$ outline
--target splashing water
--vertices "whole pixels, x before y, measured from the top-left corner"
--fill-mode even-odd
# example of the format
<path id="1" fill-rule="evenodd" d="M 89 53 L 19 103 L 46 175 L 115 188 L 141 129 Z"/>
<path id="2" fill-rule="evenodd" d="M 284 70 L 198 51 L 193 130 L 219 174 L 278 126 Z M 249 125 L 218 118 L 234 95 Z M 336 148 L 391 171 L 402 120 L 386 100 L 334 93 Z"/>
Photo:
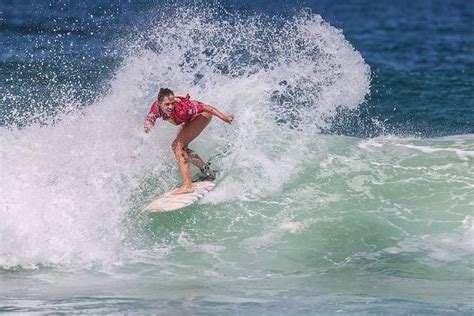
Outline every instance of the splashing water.
<path id="1" fill-rule="evenodd" d="M 317 15 L 303 10 L 291 17 L 233 14 L 222 8 L 192 8 L 173 5 L 147 12 L 153 22 L 111 45 L 120 59 L 109 79 L 87 82 L 95 87 L 83 95 L 72 79 L 66 83 L 52 80 L 46 85 L 51 93 L 29 95 L 12 88 L 3 100 L 8 105 L 0 132 L 1 179 L 0 184 L 0 271 L 10 302 L 4 306 L 20 306 L 40 300 L 42 308 L 75 312 L 77 307 L 96 313 L 136 310 L 163 310 L 173 315 L 178 310 L 231 313 L 252 310 L 307 313 L 366 310 L 368 304 L 377 312 L 403 306 L 408 311 L 458 311 L 472 306 L 472 270 L 473 139 L 471 135 L 433 139 L 400 138 L 393 136 L 363 139 L 326 134 L 341 111 L 355 111 L 370 95 L 371 75 L 369 67 L 340 31 Z M 149 135 L 142 132 L 143 120 L 160 87 L 170 87 L 178 96 L 186 93 L 237 117 L 231 127 L 215 119 L 190 146 L 220 171 L 216 188 L 203 202 L 177 212 L 147 215 L 138 213 L 153 197 L 178 185 L 181 179 L 170 146 L 178 129 L 160 120 Z M 30 99 L 35 110 L 21 104 Z M 25 294 L 23 284 L 35 289 Z M 45 67 L 43 75 L 54 78 Z M 130 161 L 131 152 L 139 157 Z"/>
<path id="2" fill-rule="evenodd" d="M 341 32 L 324 22 L 320 16 L 304 13 L 285 23 L 277 23 L 264 16 L 245 18 L 230 15 L 216 19 L 221 12 L 209 10 L 195 16 L 189 9 L 179 9 L 175 15 L 181 18 L 156 19 L 157 23 L 130 43 L 124 60 L 110 83 L 110 91 L 82 110 L 70 111 L 75 101 L 66 95 L 61 99 L 70 101 L 61 120 L 52 125 L 33 124 L 23 129 L 1 129 L 3 216 L 0 264 L 5 267 L 59 264 L 77 264 L 107 260 L 115 257 L 123 251 L 127 229 L 124 220 L 130 207 L 129 197 L 139 186 L 144 177 L 155 175 L 164 181 L 165 189 L 176 184 L 178 177 L 169 146 L 176 131 L 160 123 L 150 137 L 143 136 L 141 130 L 143 118 L 159 87 L 171 87 L 179 94 L 189 93 L 195 98 L 214 105 L 226 112 L 234 112 L 237 118 L 235 126 L 229 128 L 217 121 L 192 145 L 206 156 L 226 150 L 225 156 L 218 164 L 223 171 L 222 190 L 215 195 L 220 200 L 238 199 L 275 192 L 293 176 L 306 150 L 304 145 L 339 105 L 352 108 L 363 102 L 369 90 L 369 70 L 361 57 L 344 38 Z M 126 157 L 140 143 L 141 158 L 132 164 Z M 352 89 L 343 89 L 348 84 Z"/>

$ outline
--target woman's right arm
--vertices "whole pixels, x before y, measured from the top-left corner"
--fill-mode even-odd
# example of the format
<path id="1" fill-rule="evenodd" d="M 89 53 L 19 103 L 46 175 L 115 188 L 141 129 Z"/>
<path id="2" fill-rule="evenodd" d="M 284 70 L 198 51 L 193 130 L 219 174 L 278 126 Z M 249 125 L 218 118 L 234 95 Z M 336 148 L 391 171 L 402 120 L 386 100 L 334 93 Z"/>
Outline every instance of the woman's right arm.
<path id="1" fill-rule="evenodd" d="M 144 127 L 144 132 L 147 133 L 149 132 L 154 125 L 154 124 L 147 120 L 145 120 Z"/>
<path id="2" fill-rule="evenodd" d="M 154 125 L 156 120 L 159 116 L 159 105 L 158 101 L 155 101 L 152 105 L 148 114 L 145 120 L 144 125 L 144 132 L 147 133 L 149 132 Z"/>

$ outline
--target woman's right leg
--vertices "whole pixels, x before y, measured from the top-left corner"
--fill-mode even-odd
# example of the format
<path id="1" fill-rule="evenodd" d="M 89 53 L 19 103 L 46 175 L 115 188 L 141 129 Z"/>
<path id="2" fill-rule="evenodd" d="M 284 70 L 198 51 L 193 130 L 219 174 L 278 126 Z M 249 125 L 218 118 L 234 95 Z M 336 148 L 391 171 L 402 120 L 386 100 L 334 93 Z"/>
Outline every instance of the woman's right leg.
<path id="1" fill-rule="evenodd" d="M 193 192 L 191 176 L 189 163 L 190 159 L 186 151 L 186 147 L 182 138 L 179 133 L 177 138 L 172 144 L 172 149 L 174 153 L 183 178 L 183 185 L 178 189 L 171 194 L 178 194 L 189 193 Z"/>
<path id="2" fill-rule="evenodd" d="M 190 169 L 189 165 L 190 159 L 189 155 L 187 151 L 187 147 L 191 141 L 195 139 L 209 123 L 211 121 L 212 115 L 207 113 L 203 113 L 191 121 L 186 123 L 180 131 L 172 145 L 173 152 L 174 152 L 180 168 L 183 178 L 183 185 L 171 194 L 180 194 L 193 192 Z"/>

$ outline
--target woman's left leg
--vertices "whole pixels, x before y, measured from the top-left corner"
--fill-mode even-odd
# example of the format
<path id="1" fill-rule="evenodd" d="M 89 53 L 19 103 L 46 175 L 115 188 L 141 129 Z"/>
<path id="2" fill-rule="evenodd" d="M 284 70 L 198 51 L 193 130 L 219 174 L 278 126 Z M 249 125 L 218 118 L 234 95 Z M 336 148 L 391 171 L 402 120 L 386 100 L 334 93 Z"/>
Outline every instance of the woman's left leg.
<path id="1" fill-rule="evenodd" d="M 188 144 L 195 139 L 204 129 L 208 125 L 212 118 L 211 114 L 204 112 L 191 121 L 186 123 L 180 131 L 172 144 L 172 148 L 178 162 L 183 179 L 183 185 L 172 193 L 174 195 L 193 192 L 191 176 L 189 163 L 190 159 L 188 152 Z"/>
<path id="2" fill-rule="evenodd" d="M 189 158 L 189 162 L 193 165 L 197 167 L 200 171 L 202 175 L 201 175 L 200 179 L 202 178 L 211 180 L 215 179 L 216 176 L 214 170 L 211 170 L 208 164 L 202 160 L 202 158 L 194 151 L 188 147 L 186 150 L 187 153 Z"/>

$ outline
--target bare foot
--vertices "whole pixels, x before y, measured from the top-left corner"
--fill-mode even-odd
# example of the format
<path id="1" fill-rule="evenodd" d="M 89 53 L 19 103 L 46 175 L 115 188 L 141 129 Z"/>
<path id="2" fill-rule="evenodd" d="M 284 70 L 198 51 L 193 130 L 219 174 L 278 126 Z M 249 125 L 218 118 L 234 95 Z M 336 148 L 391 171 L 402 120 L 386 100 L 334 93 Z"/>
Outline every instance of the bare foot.
<path id="1" fill-rule="evenodd" d="M 194 191 L 192 187 L 190 187 L 183 186 L 179 188 L 172 192 L 171 195 L 176 195 L 190 193 L 194 192 Z"/>

